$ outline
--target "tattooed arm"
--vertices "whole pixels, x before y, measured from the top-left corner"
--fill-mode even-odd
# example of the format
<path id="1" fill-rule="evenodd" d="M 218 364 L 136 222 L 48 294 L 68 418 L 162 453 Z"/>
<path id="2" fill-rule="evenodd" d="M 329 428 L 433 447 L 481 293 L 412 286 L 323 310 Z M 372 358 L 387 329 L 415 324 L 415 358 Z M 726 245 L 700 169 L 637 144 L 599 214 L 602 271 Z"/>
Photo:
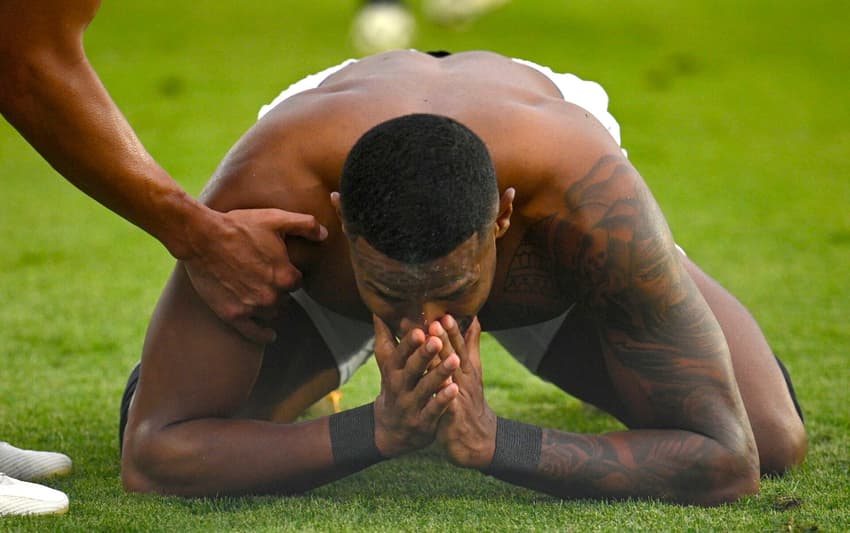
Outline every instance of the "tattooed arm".
<path id="1" fill-rule="evenodd" d="M 543 428 L 540 460 L 535 470 L 510 472 L 500 476 L 508 481 L 565 497 L 650 498 L 707 505 L 733 500 L 758 490 L 759 463 L 752 433 L 733 375 L 729 352 L 717 321 L 681 263 L 665 221 L 648 188 L 630 163 L 619 154 L 602 157 L 564 193 L 563 211 L 549 220 L 547 235 L 558 274 L 560 290 L 580 303 L 594 319 L 610 376 L 627 413 L 631 430 L 603 435 L 584 435 Z"/>

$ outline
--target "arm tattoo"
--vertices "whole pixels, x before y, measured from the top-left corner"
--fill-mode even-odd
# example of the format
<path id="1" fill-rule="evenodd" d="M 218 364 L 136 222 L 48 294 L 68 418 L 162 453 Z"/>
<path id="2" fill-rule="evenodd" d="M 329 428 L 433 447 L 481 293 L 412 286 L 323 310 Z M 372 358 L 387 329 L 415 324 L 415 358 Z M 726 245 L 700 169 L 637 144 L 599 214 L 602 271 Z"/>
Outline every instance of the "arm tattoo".
<path id="1" fill-rule="evenodd" d="M 710 491 L 712 483 L 711 464 L 701 459 L 717 455 L 719 444 L 696 434 L 682 431 L 635 430 L 627 433 L 612 434 L 605 436 L 588 436 L 545 430 L 543 436 L 542 455 L 539 470 L 542 475 L 542 489 L 563 496 L 619 498 L 657 498 L 669 501 L 690 502 L 700 500 L 701 494 Z"/>
<path id="2" fill-rule="evenodd" d="M 580 435 L 545 429 L 537 479 L 510 480 L 568 497 L 653 497 L 678 501 L 700 501 L 708 492 L 721 493 L 730 481 L 750 472 L 757 455 L 742 404 L 735 385 L 728 350 L 720 327 L 693 281 L 685 272 L 664 219 L 651 193 L 627 160 L 618 154 L 602 157 L 564 193 L 563 211 L 538 223 L 536 230 L 547 234 L 534 240 L 548 245 L 560 294 L 578 302 L 596 321 L 607 365 L 623 402 L 630 408 L 636 430 L 606 435 Z M 545 254 L 518 253 L 513 262 L 528 256 L 529 280 L 537 266 L 545 265 Z"/>
<path id="3" fill-rule="evenodd" d="M 605 156 L 598 161 L 587 174 L 570 187 L 564 195 L 565 213 L 552 228 L 560 284 L 597 318 L 603 347 L 610 361 L 633 373 L 639 385 L 628 390 L 627 403 L 634 406 L 638 420 L 645 426 L 682 428 L 708 413 L 696 411 L 712 406 L 711 397 L 718 401 L 731 396 L 732 377 L 724 338 L 717 322 L 694 284 L 684 272 L 665 221 L 649 191 L 628 162 L 620 156 Z"/>
<path id="4" fill-rule="evenodd" d="M 668 250 L 672 245 L 663 220 L 646 188 L 640 187 L 629 164 L 620 156 L 605 156 L 598 161 L 587 174 L 570 187 L 564 195 L 564 204 L 567 211 L 554 229 L 557 233 L 553 240 L 563 283 L 577 291 L 576 296 L 590 307 L 605 313 L 608 319 L 630 320 L 622 313 L 630 304 L 629 298 L 640 288 L 652 289 L 655 300 L 652 307 L 658 312 L 666 305 L 683 298 L 675 279 L 671 275 Z"/>

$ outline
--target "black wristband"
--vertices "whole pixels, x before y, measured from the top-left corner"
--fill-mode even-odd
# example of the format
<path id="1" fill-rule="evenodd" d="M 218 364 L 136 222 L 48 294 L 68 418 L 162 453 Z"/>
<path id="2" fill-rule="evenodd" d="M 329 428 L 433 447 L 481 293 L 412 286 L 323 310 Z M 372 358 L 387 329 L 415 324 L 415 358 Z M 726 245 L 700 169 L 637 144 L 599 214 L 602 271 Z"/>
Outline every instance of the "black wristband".
<path id="1" fill-rule="evenodd" d="M 496 444 L 492 462 L 484 471 L 484 473 L 498 477 L 510 476 L 514 474 L 531 473 L 535 471 L 540 461 L 542 444 L 542 428 L 532 425 L 497 417 Z"/>
<path id="2" fill-rule="evenodd" d="M 376 446 L 374 434 L 375 429 L 373 405 L 368 404 L 357 408 L 341 412 L 330 416 L 329 422 L 331 446 L 335 465 L 355 471 L 362 469 L 385 459 Z"/>

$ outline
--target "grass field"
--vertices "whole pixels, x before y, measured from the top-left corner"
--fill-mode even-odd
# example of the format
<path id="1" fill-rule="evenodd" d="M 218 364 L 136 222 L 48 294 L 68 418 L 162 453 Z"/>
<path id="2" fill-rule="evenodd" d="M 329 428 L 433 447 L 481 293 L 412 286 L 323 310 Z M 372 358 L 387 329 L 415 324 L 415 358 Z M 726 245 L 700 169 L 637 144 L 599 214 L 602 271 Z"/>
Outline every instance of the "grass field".
<path id="1" fill-rule="evenodd" d="M 5 122 L 0 130 L 0 438 L 21 446 L 65 451 L 75 459 L 75 474 L 48 483 L 70 494 L 72 510 L 64 517 L 0 518 L 0 531 L 322 531 L 337 530 L 612 531 L 850 531 L 850 214 L 850 39 L 846 30 L 850 17 L 846 1 L 593 1 L 518 0 L 462 33 L 421 23 L 417 48 L 486 49 L 533 60 L 604 84 L 632 160 L 653 189 L 678 241 L 697 262 L 749 306 L 793 376 L 806 415 L 811 447 L 806 465 L 782 478 L 763 480 L 761 494 L 711 510 L 643 502 L 560 501 L 449 466 L 429 452 L 381 465 L 300 497 L 194 500 L 128 495 L 120 487 L 116 430 L 118 405 L 126 376 L 139 354 L 148 318 L 173 261 L 154 240 L 102 208 L 59 178 Z M 125 0 L 106 3 L 86 36 L 90 59 L 150 151 L 191 193 L 197 193 L 230 145 L 251 125 L 257 109 L 290 82 L 353 55 L 345 39 L 355 3 L 336 0 L 191 2 Z M 488 400 L 499 414 L 573 431 L 600 432 L 619 428 L 611 418 L 591 411 L 525 372 L 492 342 L 484 355 Z M 346 408 L 370 401 L 377 392 L 376 372 L 370 364 L 343 390 Z"/>

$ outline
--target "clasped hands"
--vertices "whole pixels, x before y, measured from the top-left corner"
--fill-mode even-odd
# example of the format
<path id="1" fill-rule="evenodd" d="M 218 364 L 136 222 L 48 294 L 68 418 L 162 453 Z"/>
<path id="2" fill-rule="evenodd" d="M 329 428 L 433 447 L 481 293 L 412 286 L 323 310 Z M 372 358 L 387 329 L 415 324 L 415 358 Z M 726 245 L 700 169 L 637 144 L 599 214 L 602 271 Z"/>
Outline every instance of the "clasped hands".
<path id="1" fill-rule="evenodd" d="M 436 439 L 455 465 L 482 470 L 490 465 L 495 450 L 496 418 L 484 399 L 481 361 L 479 348 L 481 328 L 476 317 L 463 336 L 454 317 L 447 315 L 427 326 L 427 331 L 417 328 L 410 330 L 398 342 L 383 320 L 373 315 L 375 334 L 375 355 L 381 374 L 381 391 L 374 404 L 376 446 L 384 456 L 394 457 L 425 447 Z"/>

